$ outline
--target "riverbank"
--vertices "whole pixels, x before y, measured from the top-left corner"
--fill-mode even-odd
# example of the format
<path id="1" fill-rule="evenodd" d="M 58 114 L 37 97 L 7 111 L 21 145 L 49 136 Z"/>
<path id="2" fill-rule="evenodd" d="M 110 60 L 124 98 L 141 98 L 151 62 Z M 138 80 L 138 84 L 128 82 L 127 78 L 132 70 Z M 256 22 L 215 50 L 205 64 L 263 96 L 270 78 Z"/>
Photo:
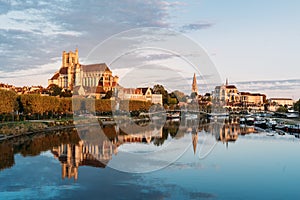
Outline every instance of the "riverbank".
<path id="1" fill-rule="evenodd" d="M 13 122 L 1 123 L 0 126 L 0 141 L 17 137 L 24 135 L 28 135 L 33 134 L 40 132 L 44 132 L 74 127 L 73 119 L 64 119 L 62 120 L 31 120 L 19 122 Z"/>

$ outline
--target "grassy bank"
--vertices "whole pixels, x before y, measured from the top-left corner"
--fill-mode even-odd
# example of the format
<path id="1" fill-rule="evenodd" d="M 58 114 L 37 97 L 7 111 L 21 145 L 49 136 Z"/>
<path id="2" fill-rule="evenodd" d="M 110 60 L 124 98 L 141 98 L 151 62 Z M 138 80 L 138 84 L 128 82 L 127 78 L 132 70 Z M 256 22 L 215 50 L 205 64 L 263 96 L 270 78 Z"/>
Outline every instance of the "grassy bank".
<path id="1" fill-rule="evenodd" d="M 40 131 L 54 127 L 61 126 L 65 126 L 72 125 L 73 123 L 73 119 L 65 119 L 61 120 L 36 120 L 28 121 L 16 122 L 12 122 L 0 123 L 0 134 L 3 135 L 17 135 L 29 132 L 33 132 Z"/>

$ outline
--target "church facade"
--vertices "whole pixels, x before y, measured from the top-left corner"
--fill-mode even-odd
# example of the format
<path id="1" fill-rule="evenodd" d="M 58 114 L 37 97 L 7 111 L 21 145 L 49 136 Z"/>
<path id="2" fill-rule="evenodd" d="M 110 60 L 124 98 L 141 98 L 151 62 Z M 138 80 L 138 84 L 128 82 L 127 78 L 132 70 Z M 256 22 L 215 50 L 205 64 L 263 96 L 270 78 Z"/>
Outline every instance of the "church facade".
<path id="1" fill-rule="evenodd" d="M 80 64 L 79 62 L 78 49 L 76 49 L 75 52 L 70 51 L 68 53 L 64 51 L 62 54 L 62 64 L 59 70 L 53 75 L 51 79 L 48 80 L 48 85 L 56 85 L 66 90 L 74 91 L 72 90 L 76 87 L 91 88 L 97 88 L 101 87 L 101 91 L 104 93 L 108 91 L 113 90 L 118 84 L 118 76 L 113 76 L 111 71 L 108 66 L 104 63 L 85 65 Z"/>

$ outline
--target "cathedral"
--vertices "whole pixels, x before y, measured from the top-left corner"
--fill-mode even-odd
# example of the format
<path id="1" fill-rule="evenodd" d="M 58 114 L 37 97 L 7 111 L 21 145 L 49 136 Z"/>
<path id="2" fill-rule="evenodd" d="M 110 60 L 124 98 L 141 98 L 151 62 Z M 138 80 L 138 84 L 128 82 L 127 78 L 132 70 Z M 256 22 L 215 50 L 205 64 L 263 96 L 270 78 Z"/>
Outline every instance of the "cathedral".
<path id="1" fill-rule="evenodd" d="M 52 78 L 48 80 L 48 85 L 56 85 L 64 89 L 64 90 L 68 90 L 73 91 L 74 87 L 93 88 L 100 88 L 103 93 L 113 90 L 118 84 L 118 77 L 112 75 L 112 71 L 109 68 L 105 63 L 85 65 L 79 64 L 78 50 L 76 48 L 75 53 L 71 51 L 67 53 L 65 50 L 62 54 L 62 64 L 59 70 L 54 74 Z"/>

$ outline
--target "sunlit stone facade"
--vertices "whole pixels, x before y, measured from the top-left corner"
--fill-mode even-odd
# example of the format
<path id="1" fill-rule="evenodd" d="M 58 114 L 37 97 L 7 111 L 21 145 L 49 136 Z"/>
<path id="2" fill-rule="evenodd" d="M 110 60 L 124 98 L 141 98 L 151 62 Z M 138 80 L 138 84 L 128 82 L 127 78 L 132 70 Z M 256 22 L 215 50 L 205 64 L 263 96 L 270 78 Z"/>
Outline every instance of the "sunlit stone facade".
<path id="1" fill-rule="evenodd" d="M 89 87 L 96 87 L 101 86 L 104 92 L 112 90 L 117 86 L 118 82 L 118 76 L 113 76 L 111 71 L 105 63 L 85 65 L 80 64 L 79 62 L 78 49 L 76 49 L 75 52 L 70 51 L 68 53 L 64 51 L 62 55 L 62 64 L 59 70 L 54 74 L 52 78 L 48 80 L 48 85 L 53 85 L 51 84 L 57 85 L 62 88 L 73 91 L 74 87 L 78 86 Z"/>
<path id="2" fill-rule="evenodd" d="M 233 85 L 228 85 L 228 83 L 227 81 L 225 85 L 217 86 L 216 86 L 214 91 L 213 92 L 213 98 L 216 102 L 225 103 L 223 104 L 234 103 L 239 102 L 240 98 L 239 99 L 238 89 Z"/>

